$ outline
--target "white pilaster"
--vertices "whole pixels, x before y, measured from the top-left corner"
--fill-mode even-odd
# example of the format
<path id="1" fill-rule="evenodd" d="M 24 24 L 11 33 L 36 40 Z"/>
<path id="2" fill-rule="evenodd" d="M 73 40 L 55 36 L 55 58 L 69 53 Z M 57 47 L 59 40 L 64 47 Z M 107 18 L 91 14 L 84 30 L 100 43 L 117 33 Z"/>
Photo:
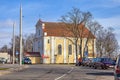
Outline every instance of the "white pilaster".
<path id="1" fill-rule="evenodd" d="M 57 56 L 56 47 L 56 38 L 54 36 L 54 63 L 56 63 L 56 54 Z"/>
<path id="2" fill-rule="evenodd" d="M 47 39 L 48 38 L 44 37 L 44 47 L 45 45 L 44 49 L 44 53 L 41 54 L 45 55 L 47 51 L 47 49 L 46 51 L 47 47 Z M 46 63 L 46 59 L 45 61 L 46 58 L 43 58 L 43 63 Z"/>
<path id="3" fill-rule="evenodd" d="M 73 49 L 74 51 L 74 63 L 76 63 L 76 55 L 75 44 Z"/>
<path id="4" fill-rule="evenodd" d="M 66 43 L 66 39 L 64 37 L 64 63 L 66 63 L 66 46 L 67 48 Z"/>
<path id="5" fill-rule="evenodd" d="M 84 48 L 85 46 L 87 40 L 88 39 L 84 38 Z"/>
<path id="6" fill-rule="evenodd" d="M 51 58 L 51 63 L 54 63 L 54 39 L 55 38 L 51 37 L 51 55 L 52 53 Z"/>

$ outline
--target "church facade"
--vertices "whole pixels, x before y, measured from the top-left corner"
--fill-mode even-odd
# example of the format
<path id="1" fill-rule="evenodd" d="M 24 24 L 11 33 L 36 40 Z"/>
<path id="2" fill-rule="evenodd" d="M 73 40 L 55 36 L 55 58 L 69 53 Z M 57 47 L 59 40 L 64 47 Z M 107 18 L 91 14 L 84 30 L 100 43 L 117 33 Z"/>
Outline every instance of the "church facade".
<path id="1" fill-rule="evenodd" d="M 76 63 L 76 53 L 75 46 L 70 40 L 74 41 L 74 38 L 72 37 L 68 34 L 64 34 L 65 32 L 63 25 L 61 23 L 53 22 L 44 22 L 40 20 L 39 19 L 36 25 L 36 30 L 34 42 L 33 47 L 33 51 L 36 52 L 40 52 L 41 56 L 43 57 L 42 59 L 42 63 L 50 64 L 51 63 Z M 88 57 L 93 57 L 93 52 L 96 53 L 95 46 L 96 48 L 95 43 L 95 37 L 93 36 L 89 41 L 87 45 L 88 47 Z M 83 37 L 82 40 L 83 40 L 82 45 L 83 46 L 82 49 L 82 56 L 83 54 L 83 50 L 85 45 L 86 39 L 86 37 Z M 86 29 L 86 33 L 88 31 L 87 27 Z M 79 50 L 78 53 L 79 55 Z M 94 39 L 94 43 L 93 41 Z M 78 44 L 79 46 L 79 43 Z"/>

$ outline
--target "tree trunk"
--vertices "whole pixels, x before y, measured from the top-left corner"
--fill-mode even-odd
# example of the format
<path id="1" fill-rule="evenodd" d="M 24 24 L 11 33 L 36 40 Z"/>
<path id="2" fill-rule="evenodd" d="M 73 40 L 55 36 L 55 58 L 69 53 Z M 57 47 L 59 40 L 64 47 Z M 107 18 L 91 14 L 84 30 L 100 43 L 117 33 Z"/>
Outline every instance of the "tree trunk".
<path id="1" fill-rule="evenodd" d="M 87 41 L 86 41 L 83 53 L 83 57 L 85 57 L 85 54 L 84 54 L 87 47 L 88 42 L 88 38 Z M 88 50 L 88 49 L 87 48 L 87 50 Z"/>
<path id="2" fill-rule="evenodd" d="M 75 44 L 76 56 L 76 65 L 78 62 L 78 54 L 77 43 L 78 40 L 75 40 Z"/>
<path id="3" fill-rule="evenodd" d="M 82 59 L 82 38 L 80 41 L 80 56 Z"/>

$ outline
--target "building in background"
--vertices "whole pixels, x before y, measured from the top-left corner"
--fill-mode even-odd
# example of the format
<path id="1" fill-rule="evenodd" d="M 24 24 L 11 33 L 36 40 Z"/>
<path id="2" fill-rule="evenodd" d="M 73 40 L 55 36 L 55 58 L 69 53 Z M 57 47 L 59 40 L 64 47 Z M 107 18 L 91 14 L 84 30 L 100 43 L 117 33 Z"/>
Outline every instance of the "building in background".
<path id="1" fill-rule="evenodd" d="M 41 56 L 39 52 L 25 52 L 24 55 L 24 57 L 27 57 L 31 60 L 32 64 L 39 64 L 41 60 L 40 61 L 41 57 Z"/>
<path id="2" fill-rule="evenodd" d="M 0 58 L 3 58 L 7 60 L 7 64 L 8 63 L 12 62 L 12 58 L 11 58 L 10 54 L 9 54 L 6 52 L 0 52 Z"/>
<path id="3" fill-rule="evenodd" d="M 76 62 L 76 58 L 75 45 L 69 40 L 70 39 L 74 41 L 74 38 L 68 34 L 65 34 L 66 32 L 64 28 L 65 28 L 65 25 L 61 24 L 63 23 L 51 22 L 44 22 L 40 20 L 39 19 L 36 25 L 36 30 L 34 42 L 33 47 L 33 52 L 40 52 L 41 55 L 44 56 L 43 59 L 43 63 L 49 63 L 47 64 L 52 63 L 74 63 Z M 88 47 L 88 57 L 92 57 L 94 51 L 95 54 L 96 53 L 95 50 L 96 52 L 95 43 L 94 44 L 92 40 L 95 40 L 95 38 L 93 34 L 89 41 L 87 45 Z M 82 54 L 83 56 L 83 51 L 86 40 L 86 36 L 84 36 L 83 38 L 82 47 L 83 45 L 82 50 Z M 87 28 L 85 28 L 85 32 L 87 33 L 89 32 Z M 67 38 L 69 37 L 69 39 Z"/>

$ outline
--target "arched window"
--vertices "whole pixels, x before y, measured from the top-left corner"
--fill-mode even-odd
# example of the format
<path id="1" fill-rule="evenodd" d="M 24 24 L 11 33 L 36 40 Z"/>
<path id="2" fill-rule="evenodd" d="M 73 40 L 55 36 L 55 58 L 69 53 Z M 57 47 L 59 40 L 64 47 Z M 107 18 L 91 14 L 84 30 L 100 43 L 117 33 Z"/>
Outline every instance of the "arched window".
<path id="1" fill-rule="evenodd" d="M 40 48 L 40 41 L 38 41 L 38 48 Z"/>
<path id="2" fill-rule="evenodd" d="M 39 31 L 39 36 L 40 34 L 40 29 Z"/>
<path id="3" fill-rule="evenodd" d="M 62 53 L 62 47 L 59 43 L 58 48 L 58 54 L 61 55 Z"/>
<path id="4" fill-rule="evenodd" d="M 71 55 L 72 55 L 72 45 L 68 45 L 68 54 Z"/>
<path id="5" fill-rule="evenodd" d="M 49 45 L 50 41 L 48 38 L 48 43 Z"/>

